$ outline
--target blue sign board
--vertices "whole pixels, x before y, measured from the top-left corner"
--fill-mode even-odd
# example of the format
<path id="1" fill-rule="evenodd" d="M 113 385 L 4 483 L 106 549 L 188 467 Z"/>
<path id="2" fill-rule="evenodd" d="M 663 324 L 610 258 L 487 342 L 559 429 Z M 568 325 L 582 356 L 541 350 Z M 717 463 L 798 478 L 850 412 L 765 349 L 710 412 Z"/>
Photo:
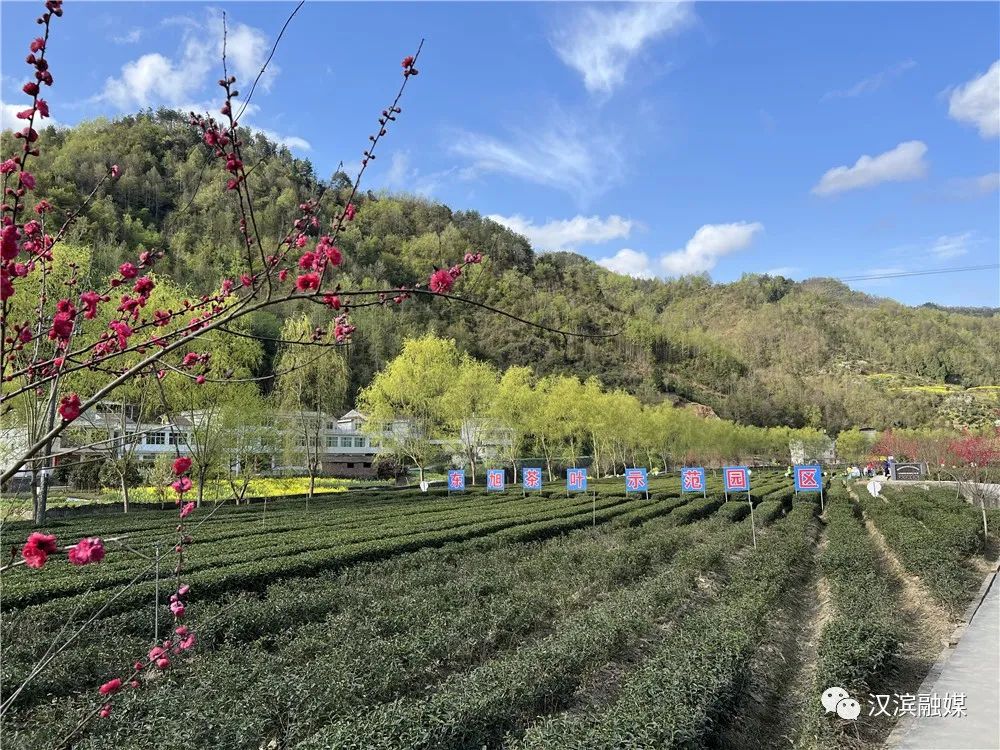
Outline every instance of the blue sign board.
<path id="1" fill-rule="evenodd" d="M 587 490 L 587 472 L 586 468 L 570 468 L 566 470 L 567 492 L 582 492 Z"/>
<path id="2" fill-rule="evenodd" d="M 465 491 L 465 474 L 464 470 L 448 470 L 448 491 Z"/>
<path id="3" fill-rule="evenodd" d="M 681 469 L 681 475 L 682 483 L 681 488 L 682 492 L 700 492 L 704 493 L 706 488 L 705 469 L 701 467 L 685 467 Z"/>
<path id="4" fill-rule="evenodd" d="M 522 483 L 524 491 L 533 490 L 542 490 L 542 468 L 522 468 Z"/>
<path id="5" fill-rule="evenodd" d="M 748 468 L 744 466 L 734 467 L 723 467 L 724 486 L 726 492 L 750 492 L 750 476 Z"/>
<path id="6" fill-rule="evenodd" d="M 489 492 L 503 492 L 505 489 L 505 471 L 502 469 L 491 469 L 487 471 L 487 483 L 486 490 Z"/>
<path id="7" fill-rule="evenodd" d="M 624 477 L 625 479 L 625 489 L 626 493 L 633 492 L 648 492 L 648 481 L 647 470 L 644 468 L 626 468 Z"/>
<path id="8" fill-rule="evenodd" d="M 822 467 L 818 464 L 812 465 L 798 465 L 794 467 L 794 487 L 796 492 L 822 492 Z"/>

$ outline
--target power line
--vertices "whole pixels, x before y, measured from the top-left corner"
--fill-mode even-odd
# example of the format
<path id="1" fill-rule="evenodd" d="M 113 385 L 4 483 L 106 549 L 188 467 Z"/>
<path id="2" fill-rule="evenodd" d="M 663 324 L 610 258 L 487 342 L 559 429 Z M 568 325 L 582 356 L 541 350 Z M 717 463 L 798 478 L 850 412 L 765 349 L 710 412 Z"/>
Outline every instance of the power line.
<path id="1" fill-rule="evenodd" d="M 985 264 L 975 266 L 957 267 L 918 271 L 894 272 L 888 273 L 842 277 L 837 279 L 844 282 L 917 276 L 934 275 L 963 272 L 1000 269 L 1000 264 Z"/>

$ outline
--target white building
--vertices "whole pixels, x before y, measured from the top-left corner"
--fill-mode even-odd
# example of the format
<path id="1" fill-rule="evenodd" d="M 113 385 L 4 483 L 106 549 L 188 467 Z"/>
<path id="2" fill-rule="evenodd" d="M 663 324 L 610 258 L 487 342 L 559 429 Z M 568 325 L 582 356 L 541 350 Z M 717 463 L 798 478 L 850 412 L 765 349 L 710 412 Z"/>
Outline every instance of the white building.
<path id="1" fill-rule="evenodd" d="M 195 434 L 209 412 L 195 411 L 147 422 L 139 420 L 138 407 L 126 403 L 106 401 L 83 414 L 53 447 L 57 465 L 130 454 L 140 466 L 151 466 L 158 456 L 190 455 L 199 438 Z M 305 473 L 309 455 L 318 455 L 323 475 L 361 478 L 374 476 L 374 462 L 379 452 L 378 439 L 364 432 L 365 415 L 353 409 L 338 417 L 318 412 L 283 413 L 274 415 L 268 426 L 274 428 L 274 439 L 260 448 L 273 473 Z M 456 465 L 463 466 L 467 462 L 466 445 L 474 446 L 479 461 L 496 462 L 511 438 L 508 431 L 489 421 L 471 420 L 462 426 L 459 440 L 438 440 Z M 9 466 L 28 446 L 28 435 L 24 426 L 4 425 L 0 432 L 0 466 Z M 393 421 L 388 430 L 397 435 L 407 435 L 414 427 L 407 419 Z M 30 481 L 30 472 L 22 471 L 17 475 L 20 482 Z M 296 457 L 296 446 L 304 450 Z M 239 471 L 238 456 L 233 466 Z"/>
<path id="2" fill-rule="evenodd" d="M 295 434 L 295 443 L 304 450 L 308 444 L 311 453 L 316 449 L 315 440 L 319 441 L 318 453 L 323 474 L 346 477 L 366 477 L 374 475 L 373 464 L 379 450 L 370 437 L 361 430 L 366 417 L 355 409 L 339 417 L 335 417 L 318 412 L 306 412 L 278 415 L 276 420 L 283 430 Z M 276 469 L 288 470 L 305 469 L 305 466 L 288 466 L 274 465 Z"/>
<path id="3" fill-rule="evenodd" d="M 457 452 L 452 458 L 452 463 L 457 466 L 465 467 L 469 459 L 467 453 L 470 449 L 475 451 L 476 461 L 481 465 L 488 463 L 505 463 L 503 451 L 512 443 L 511 429 L 499 425 L 495 420 L 485 419 L 471 419 L 465 421 L 462 425 L 457 446 L 454 441 L 446 441 L 450 445 L 456 448 Z"/>
<path id="4" fill-rule="evenodd" d="M 141 465 L 150 466 L 159 455 L 190 455 L 196 442 L 196 431 L 208 412 L 196 411 L 150 422 L 138 421 L 137 406 L 108 401 L 97 405 L 82 415 L 53 445 L 54 465 L 76 463 L 82 460 L 130 454 Z M 308 419 L 312 427 L 293 438 L 304 447 L 307 433 L 312 446 L 318 433 L 322 473 L 336 476 L 361 477 L 374 475 L 372 467 L 378 448 L 373 445 L 372 439 L 360 430 L 365 417 L 354 409 L 339 417 L 318 413 L 276 414 L 272 423 L 276 430 L 275 444 L 266 448 L 274 471 L 291 471 L 305 467 L 283 466 L 285 431 L 296 431 L 301 419 Z M 8 468 L 29 446 L 28 430 L 22 425 L 5 423 L 0 430 L 0 467 Z M 30 471 L 22 470 L 16 476 L 19 483 L 30 481 Z"/>
<path id="5" fill-rule="evenodd" d="M 837 463 L 836 444 L 832 438 L 826 438 L 813 445 L 808 445 L 802 441 L 791 441 L 789 444 L 791 463 L 797 465 L 812 463 L 833 464 Z"/>

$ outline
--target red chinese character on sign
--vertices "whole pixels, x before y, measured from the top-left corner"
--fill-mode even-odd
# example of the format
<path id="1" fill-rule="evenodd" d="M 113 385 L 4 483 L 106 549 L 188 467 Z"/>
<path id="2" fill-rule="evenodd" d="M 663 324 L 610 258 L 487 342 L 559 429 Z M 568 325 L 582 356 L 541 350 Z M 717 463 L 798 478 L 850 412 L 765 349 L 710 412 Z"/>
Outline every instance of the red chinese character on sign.
<path id="1" fill-rule="evenodd" d="M 526 487 L 530 487 L 532 488 L 540 486 L 541 482 L 541 477 L 540 470 L 536 469 L 524 469 L 524 483 Z"/>
<path id="2" fill-rule="evenodd" d="M 569 472 L 569 484 L 572 486 L 578 486 L 582 484 L 583 478 L 583 472 L 578 470 L 574 470 Z"/>
<path id="3" fill-rule="evenodd" d="M 695 490 L 703 489 L 702 477 L 701 472 L 694 470 L 689 470 L 684 473 L 683 481 L 684 486 L 690 489 Z"/>
<path id="4" fill-rule="evenodd" d="M 454 488 L 460 488 L 462 485 L 462 479 L 461 475 L 457 474 L 451 474 L 450 476 L 451 486 Z"/>
<path id="5" fill-rule="evenodd" d="M 726 483 L 730 491 L 735 490 L 743 490 L 747 489 L 746 476 L 745 470 L 741 469 L 726 469 Z"/>
<path id="6" fill-rule="evenodd" d="M 489 471 L 488 482 L 489 486 L 493 488 L 498 488 L 502 486 L 503 482 L 503 474 L 498 471 Z"/>
<path id="7" fill-rule="evenodd" d="M 819 483 L 817 477 L 817 472 L 815 468 L 799 468 L 799 486 L 804 489 L 819 489 Z"/>
<path id="8" fill-rule="evenodd" d="M 626 485 L 629 490 L 638 490 L 643 488 L 644 484 L 643 477 L 640 471 L 627 471 L 626 476 Z"/>

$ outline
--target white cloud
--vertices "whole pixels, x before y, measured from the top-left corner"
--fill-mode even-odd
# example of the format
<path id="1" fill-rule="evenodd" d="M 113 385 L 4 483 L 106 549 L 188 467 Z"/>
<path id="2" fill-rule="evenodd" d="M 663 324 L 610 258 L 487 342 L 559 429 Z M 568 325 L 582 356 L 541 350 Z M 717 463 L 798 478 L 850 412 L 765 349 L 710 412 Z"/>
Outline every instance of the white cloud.
<path id="1" fill-rule="evenodd" d="M 606 131 L 584 126 L 578 119 L 566 114 L 556 114 L 546 121 L 537 123 L 531 132 L 516 132 L 508 139 L 468 132 L 457 132 L 451 143 L 451 152 L 470 161 L 468 177 L 490 172 L 498 173 L 564 191 L 574 196 L 581 203 L 608 190 L 620 180 L 622 159 L 617 139 Z"/>
<path id="2" fill-rule="evenodd" d="M 391 191 L 427 197 L 432 195 L 447 177 L 461 176 L 461 170 L 455 167 L 430 173 L 422 173 L 420 169 L 413 165 L 409 150 L 399 150 L 392 153 L 388 170 L 382 178 L 383 185 Z"/>
<path id="3" fill-rule="evenodd" d="M 765 275 L 774 276 L 779 276 L 789 278 L 799 273 L 801 269 L 797 267 L 789 266 L 782 266 L 769 269 L 763 272 Z"/>
<path id="4" fill-rule="evenodd" d="M 210 52 L 206 46 L 195 39 L 188 39 L 177 61 L 172 60 L 159 53 L 148 53 L 124 65 L 119 78 L 108 78 L 99 98 L 112 104 L 122 110 L 147 107 L 157 104 L 176 106 L 190 99 L 204 87 L 206 74 L 211 70 Z"/>
<path id="5" fill-rule="evenodd" d="M 973 200 L 1000 190 L 1000 172 L 989 172 L 971 177 L 954 177 L 946 182 L 932 194 L 951 200 Z"/>
<path id="6" fill-rule="evenodd" d="M 221 65 L 223 49 L 223 17 L 218 11 L 209 11 L 207 19 L 199 20 L 188 17 L 167 18 L 163 24 L 179 26 L 183 29 L 181 47 L 174 59 L 158 52 L 148 53 L 123 65 L 119 78 L 109 77 L 98 99 L 108 102 L 123 110 L 160 105 L 179 107 L 210 85 L 215 98 L 222 100 L 222 90 L 215 85 Z M 260 30 L 227 18 L 225 48 L 228 70 L 237 77 L 237 88 L 244 98 L 271 50 L 266 35 Z M 259 83 L 265 90 L 269 88 L 279 70 L 273 61 Z"/>
<path id="7" fill-rule="evenodd" d="M 851 98 L 874 92 L 906 71 L 916 66 L 916 62 L 908 59 L 861 80 L 846 90 L 838 90 L 827 92 L 820 100 L 825 101 L 835 98 Z"/>
<path id="8" fill-rule="evenodd" d="M 932 268 L 965 255 L 986 242 L 986 238 L 974 229 L 964 232 L 928 237 L 894 247 L 882 254 L 888 257 L 905 259 L 911 266 L 926 266 Z"/>
<path id="9" fill-rule="evenodd" d="M 955 235 L 945 235 L 938 237 L 930 249 L 930 254 L 939 260 L 946 260 L 958 257 L 967 253 L 969 249 L 969 244 L 975 244 L 975 232 L 968 231 L 963 233 Z"/>
<path id="10" fill-rule="evenodd" d="M 670 32 L 677 32 L 689 24 L 695 17 L 688 3 L 655 2 L 631 4 L 610 9 L 589 7 L 578 12 L 568 27 L 557 32 L 552 40 L 555 51 L 564 62 L 582 75 L 585 87 L 592 93 L 609 93 L 624 82 L 628 66 L 647 43 Z"/>
<path id="11" fill-rule="evenodd" d="M 815 195 L 830 195 L 846 191 L 873 186 L 885 182 L 914 180 L 926 175 L 927 165 L 923 158 L 928 148 L 922 141 L 909 141 L 900 144 L 893 149 L 873 157 L 868 155 L 862 155 L 852 167 L 840 166 L 828 170 L 812 190 Z"/>
<path id="12" fill-rule="evenodd" d="M 507 217 L 500 215 L 489 215 L 488 218 L 527 238 L 535 249 L 541 251 L 550 251 L 573 250 L 581 246 L 597 244 L 613 239 L 628 237 L 634 222 L 616 215 L 606 217 L 578 215 L 570 219 L 554 220 L 538 225 L 519 215 Z"/>
<path id="13" fill-rule="evenodd" d="M 247 95 L 250 91 L 250 87 L 266 61 L 272 46 L 267 37 L 261 30 L 242 23 L 235 23 L 226 18 L 226 42 L 225 47 L 227 63 L 230 73 L 237 77 L 237 84 Z M 222 48 L 223 21 L 220 14 L 212 13 L 212 30 L 217 38 L 217 57 L 221 58 Z M 272 60 L 258 84 L 268 91 L 280 69 Z"/>
<path id="14" fill-rule="evenodd" d="M 992 193 L 1000 190 L 1000 172 L 992 172 L 983 175 L 965 178 L 956 178 L 949 181 L 946 186 L 945 193 L 950 197 L 962 199 L 974 198 Z"/>
<path id="15" fill-rule="evenodd" d="M 665 254 L 655 262 L 646 253 L 626 248 L 621 250 L 613 256 L 599 259 L 597 263 L 613 271 L 639 278 L 652 278 L 656 276 L 677 276 L 707 272 L 714 268 L 721 257 L 747 248 L 757 234 L 763 231 L 763 225 L 758 222 L 736 222 L 725 224 L 707 224 L 700 227 L 682 249 Z"/>
<path id="16" fill-rule="evenodd" d="M 411 166 L 411 159 L 408 151 L 395 151 L 391 157 L 389 170 L 384 179 L 387 186 L 394 190 L 401 190 L 410 185 L 417 175 L 417 170 Z"/>
<path id="17" fill-rule="evenodd" d="M 908 269 L 899 267 L 875 267 L 871 268 L 865 268 L 864 276 L 891 276 L 888 278 L 869 278 L 849 281 L 845 282 L 852 286 L 863 287 L 884 287 L 893 285 L 899 283 L 900 279 L 891 277 L 894 274 L 904 273 L 913 268 Z"/>
<path id="18" fill-rule="evenodd" d="M 645 253 L 625 248 L 620 250 L 613 256 L 596 260 L 598 264 L 614 272 L 638 278 L 649 279 L 654 278 L 655 274 L 650 259 Z"/>
<path id="19" fill-rule="evenodd" d="M 949 115 L 955 120 L 975 125 L 983 138 L 1000 135 L 1000 60 L 997 60 L 986 72 L 951 91 L 949 101 Z"/>
<path id="20" fill-rule="evenodd" d="M 976 191 L 983 194 L 1000 190 L 1000 172 L 993 172 L 972 179 L 972 183 Z"/>
<path id="21" fill-rule="evenodd" d="M 137 26 L 122 34 L 112 36 L 112 41 L 118 44 L 134 44 L 139 42 L 143 34 L 143 30 Z"/>
<path id="22" fill-rule="evenodd" d="M 31 106 L 28 102 L 22 105 L 0 102 L 0 130 L 22 130 L 27 126 L 27 121 L 16 118 L 17 113 L 26 110 Z M 34 129 L 40 132 L 42 128 L 50 126 L 61 126 L 58 122 L 52 118 L 40 118 L 36 116 Z"/>
<path id="23" fill-rule="evenodd" d="M 660 263 L 666 275 L 673 276 L 699 273 L 711 270 L 722 256 L 744 249 L 749 246 L 755 235 L 763 230 L 763 225 L 758 222 L 739 222 L 726 224 L 704 225 L 698 229 L 682 250 L 672 252 L 661 258 Z"/>
<path id="24" fill-rule="evenodd" d="M 187 16 L 172 17 L 164 20 L 163 25 L 180 27 L 182 31 L 181 47 L 174 59 L 156 51 L 145 54 L 122 66 L 120 77 L 107 79 L 103 90 L 96 99 L 109 103 L 123 111 L 146 107 L 165 106 L 184 112 L 209 113 L 218 118 L 224 95 L 217 83 L 223 52 L 223 15 L 212 9 L 203 20 Z M 251 118 L 260 110 L 256 104 L 243 104 L 253 82 L 269 54 L 271 45 L 262 31 L 227 18 L 225 24 L 225 48 L 228 70 L 237 77 L 237 114 L 241 112 L 240 125 L 257 130 L 276 143 L 297 151 L 311 150 L 309 141 L 297 135 L 285 134 L 251 123 Z M 258 84 L 266 90 L 278 72 L 278 67 L 272 62 Z M 134 34 L 135 30 L 126 34 L 129 42 Z"/>
<path id="25" fill-rule="evenodd" d="M 303 138 L 292 135 L 283 135 L 268 129 L 251 126 L 251 128 L 257 130 L 264 135 L 270 140 L 278 144 L 293 150 L 307 151 L 311 149 L 311 143 Z"/>
<path id="26" fill-rule="evenodd" d="M 185 114 L 192 112 L 202 115 L 208 115 L 220 119 L 220 109 L 222 102 L 221 98 L 218 100 L 186 101 L 172 105 L 172 108 Z M 240 121 L 241 126 L 254 127 L 249 125 L 249 119 L 261 110 L 255 103 L 249 103 Z"/>

